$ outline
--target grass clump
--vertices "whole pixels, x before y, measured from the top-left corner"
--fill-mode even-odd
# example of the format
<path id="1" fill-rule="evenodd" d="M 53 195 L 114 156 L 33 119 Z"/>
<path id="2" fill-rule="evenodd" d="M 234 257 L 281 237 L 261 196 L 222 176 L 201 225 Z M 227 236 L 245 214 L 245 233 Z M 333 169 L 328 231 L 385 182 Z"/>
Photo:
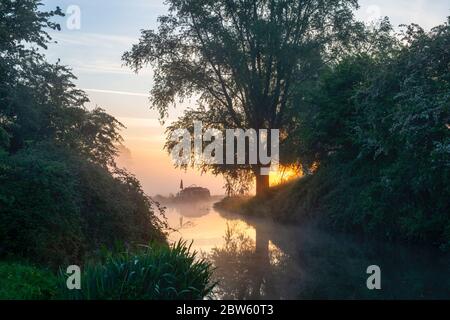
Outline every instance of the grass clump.
<path id="1" fill-rule="evenodd" d="M 156 245 L 146 247 L 137 252 L 128 252 L 109 254 L 102 263 L 88 264 L 82 269 L 81 290 L 67 290 L 66 285 L 66 274 L 60 273 L 59 283 L 62 299 L 75 300 L 193 300 L 202 299 L 209 295 L 215 285 L 211 283 L 212 268 L 209 262 L 197 258 L 197 252 L 191 251 L 191 247 L 184 242 L 180 241 L 172 246 Z"/>

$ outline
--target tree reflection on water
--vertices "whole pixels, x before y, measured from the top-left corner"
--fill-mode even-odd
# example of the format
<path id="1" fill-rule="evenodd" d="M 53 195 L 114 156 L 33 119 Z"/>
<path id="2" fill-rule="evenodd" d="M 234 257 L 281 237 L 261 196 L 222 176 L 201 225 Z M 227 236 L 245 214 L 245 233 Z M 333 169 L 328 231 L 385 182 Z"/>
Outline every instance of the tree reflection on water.
<path id="1" fill-rule="evenodd" d="M 214 293 L 216 297 L 223 299 L 273 299 L 280 298 L 274 284 L 273 278 L 278 272 L 285 269 L 284 263 L 289 257 L 271 243 L 266 232 L 256 232 L 256 241 L 247 235 L 244 231 L 239 229 L 236 223 L 228 222 L 224 238 L 224 245 L 213 249 L 209 255 L 209 258 L 216 268 L 214 275 L 214 281 L 218 281 L 220 285 L 216 289 Z"/>
<path id="2" fill-rule="evenodd" d="M 232 220 L 228 222 L 224 238 L 224 245 L 213 249 L 207 256 L 215 267 L 214 280 L 219 283 L 214 292 L 214 298 L 227 299 L 444 299 L 450 299 L 450 281 L 447 276 L 450 269 L 450 255 L 428 247 L 381 242 L 336 233 L 332 234 L 314 228 L 280 225 L 258 219 L 247 222 L 256 230 L 255 241 L 244 230 L 240 230 Z M 382 270 L 382 290 L 367 290 L 366 281 L 368 276 L 366 272 L 367 267 L 374 264 L 379 265 Z"/>

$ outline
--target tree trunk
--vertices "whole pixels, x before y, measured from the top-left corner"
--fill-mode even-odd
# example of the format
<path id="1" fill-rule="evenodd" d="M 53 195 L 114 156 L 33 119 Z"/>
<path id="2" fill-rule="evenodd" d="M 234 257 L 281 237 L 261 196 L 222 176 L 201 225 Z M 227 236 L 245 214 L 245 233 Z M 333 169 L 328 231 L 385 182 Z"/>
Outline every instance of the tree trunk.
<path id="1" fill-rule="evenodd" d="M 269 188 L 269 175 L 262 175 L 258 172 L 256 175 L 256 195 L 259 196 L 265 194 Z"/>
<path id="2" fill-rule="evenodd" d="M 253 273 L 253 284 L 251 298 L 252 300 L 256 300 L 261 299 L 262 285 L 265 281 L 267 285 L 267 275 L 270 267 L 269 248 L 269 235 L 267 231 L 256 224 L 255 228 L 256 234 L 256 239 L 254 257 L 252 269 Z M 268 294 L 265 291 L 264 294 Z"/>

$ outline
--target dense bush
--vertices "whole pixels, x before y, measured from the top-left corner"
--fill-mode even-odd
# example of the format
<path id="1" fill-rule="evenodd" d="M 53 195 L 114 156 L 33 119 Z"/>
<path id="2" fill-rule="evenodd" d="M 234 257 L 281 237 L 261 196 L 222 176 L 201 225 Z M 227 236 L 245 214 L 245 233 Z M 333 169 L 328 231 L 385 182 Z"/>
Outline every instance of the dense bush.
<path id="1" fill-rule="evenodd" d="M 151 241 L 164 241 L 165 237 L 161 230 L 161 223 L 154 212 L 151 200 L 143 193 L 139 184 L 133 177 L 121 171 L 114 175 L 101 166 L 85 160 L 62 149 L 41 146 L 40 148 L 27 148 L 11 156 L 6 155 L 0 156 L 0 256 L 16 256 L 54 267 L 64 264 L 80 264 L 85 256 L 103 246 L 112 247 L 117 241 L 129 244 L 147 243 Z"/>
<path id="2" fill-rule="evenodd" d="M 450 245 L 450 204 L 448 200 L 450 175 L 450 132 L 449 128 L 450 84 L 450 25 L 444 24 L 427 33 L 415 25 L 408 27 L 404 34 L 404 46 L 392 49 L 391 58 L 385 59 L 380 63 L 374 58 L 369 58 L 369 63 L 377 69 L 347 88 L 349 98 L 341 102 L 340 109 L 347 110 L 347 114 L 340 114 L 338 118 L 342 123 L 336 136 L 326 134 L 328 140 L 333 142 L 335 148 L 331 150 L 321 159 L 323 183 L 330 185 L 329 192 L 321 195 L 320 204 L 329 214 L 332 223 L 348 230 L 360 229 L 392 238 L 401 238 L 446 246 Z M 344 73 L 348 68 L 337 67 L 334 76 L 324 81 L 331 87 L 342 78 L 353 79 Z M 344 63 L 352 65 L 353 75 L 361 73 L 357 70 L 375 70 L 366 66 L 368 62 L 361 63 L 358 58 Z M 332 99 L 334 92 L 325 89 L 321 92 Z M 323 113 L 319 112 L 315 117 L 322 118 Z M 345 143 L 339 141 L 339 137 L 345 137 Z"/>
<path id="3" fill-rule="evenodd" d="M 0 265 L 0 300 L 43 300 L 53 298 L 57 290 L 57 277 L 49 271 L 37 268 L 26 264 L 18 263 L 12 263 L 2 262 Z"/>
<path id="4" fill-rule="evenodd" d="M 108 255 L 103 263 L 88 264 L 82 269 L 81 290 L 68 290 L 66 286 L 66 276 L 62 273 L 59 278 L 60 298 L 64 299 L 85 300 L 175 300 L 184 299 L 189 300 L 202 299 L 210 293 L 214 285 L 210 281 L 212 271 L 211 265 L 204 260 L 197 260 L 197 252 L 192 252 L 184 242 L 179 242 L 171 247 L 158 245 L 153 245 L 139 251 Z"/>
<path id="5" fill-rule="evenodd" d="M 305 169 L 313 167 L 309 175 L 295 184 L 272 192 L 264 202 L 259 199 L 252 202 L 251 206 L 270 208 L 268 214 L 284 221 L 320 217 L 323 223 L 351 232 L 361 232 L 390 239 L 399 239 L 431 243 L 444 248 L 450 248 L 450 115 L 450 26 L 448 22 L 427 33 L 415 25 L 407 27 L 403 35 L 403 42 L 389 41 L 374 44 L 372 48 L 382 47 L 383 49 L 354 53 L 344 58 L 337 64 L 326 68 L 321 74 L 318 82 L 299 95 L 297 131 L 291 135 L 290 153 L 295 153 Z"/>
<path id="6" fill-rule="evenodd" d="M 25 150 L 13 156 L 3 155 L 0 159 L 0 253 L 2 257 L 10 255 L 28 258 L 40 263 L 57 265 L 70 261 L 79 262 L 86 240 L 83 235 L 82 228 L 82 221 L 76 191 L 76 181 L 74 173 L 67 163 L 61 161 L 53 155 L 53 159 L 44 153 L 40 153 L 35 150 Z"/>

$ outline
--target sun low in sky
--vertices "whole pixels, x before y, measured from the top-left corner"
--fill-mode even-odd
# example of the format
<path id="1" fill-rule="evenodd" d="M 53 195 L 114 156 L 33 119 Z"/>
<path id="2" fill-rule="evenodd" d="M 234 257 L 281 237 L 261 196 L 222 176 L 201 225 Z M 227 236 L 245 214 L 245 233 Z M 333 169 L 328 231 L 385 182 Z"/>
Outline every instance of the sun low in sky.
<path id="1" fill-rule="evenodd" d="M 169 155 L 163 150 L 165 127 L 158 122 L 158 113 L 150 108 L 148 97 L 152 84 L 153 74 L 151 68 L 137 74 L 123 66 L 121 58 L 123 53 L 131 48 L 133 44 L 138 42 L 141 29 L 157 29 L 157 17 L 168 12 L 163 0 L 105 0 L 101 1 L 79 0 L 43 0 L 47 10 L 60 6 L 68 15 L 60 21 L 62 28 L 60 32 L 51 32 L 57 43 L 49 47 L 48 56 L 51 61 L 61 60 L 62 64 L 69 65 L 78 78 L 77 85 L 88 93 L 91 100 L 90 107 L 100 106 L 119 120 L 127 127 L 123 132 L 125 147 L 118 162 L 137 176 L 146 191 L 149 195 L 176 193 L 181 179 L 188 184 L 196 184 L 209 188 L 213 194 L 223 194 L 223 179 L 208 174 L 204 175 L 192 170 L 186 172 L 173 168 Z M 427 29 L 444 22 L 449 13 L 447 0 L 361 0 L 361 7 L 356 14 L 359 19 L 366 21 L 372 21 L 385 16 L 389 16 L 393 25 L 416 23 Z M 186 101 L 169 112 L 171 118 L 176 119 L 186 107 L 194 105 L 196 101 Z M 271 178 L 274 185 L 297 174 L 286 170 L 284 173 L 273 173 Z M 73 11 L 68 11 L 70 7 L 79 9 L 79 25 L 74 28 L 67 23 Z"/>

